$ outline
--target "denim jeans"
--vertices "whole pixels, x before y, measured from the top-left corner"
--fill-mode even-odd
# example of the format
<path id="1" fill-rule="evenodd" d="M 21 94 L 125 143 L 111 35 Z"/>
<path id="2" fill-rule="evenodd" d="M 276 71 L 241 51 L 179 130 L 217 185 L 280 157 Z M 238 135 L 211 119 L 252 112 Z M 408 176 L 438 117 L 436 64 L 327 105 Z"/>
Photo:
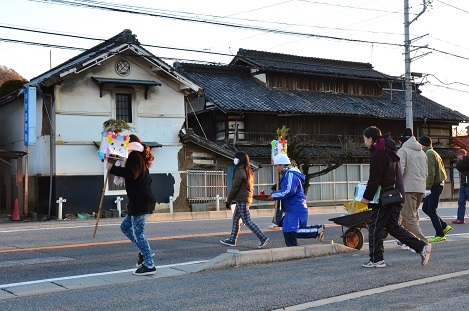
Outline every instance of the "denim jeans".
<path id="1" fill-rule="evenodd" d="M 437 211 L 440 196 L 443 191 L 443 185 L 439 184 L 434 184 L 431 189 L 431 193 L 426 197 L 425 197 L 422 209 L 425 214 L 429 216 L 432 222 L 434 228 L 436 232 L 436 236 L 444 236 L 443 229 L 448 225 L 438 216 Z"/>
<path id="2" fill-rule="evenodd" d="M 469 200 L 469 186 L 463 187 L 464 186 L 460 186 L 458 198 L 458 202 L 457 219 L 458 220 L 462 221 L 465 217 L 466 207 L 466 201 Z"/>
<path id="3" fill-rule="evenodd" d="M 144 263 L 147 268 L 152 268 L 156 266 L 152 257 L 152 251 L 144 232 L 146 215 L 135 216 L 131 216 L 127 215 L 124 219 L 120 226 L 121 230 L 129 239 L 140 251 L 144 259 Z"/>

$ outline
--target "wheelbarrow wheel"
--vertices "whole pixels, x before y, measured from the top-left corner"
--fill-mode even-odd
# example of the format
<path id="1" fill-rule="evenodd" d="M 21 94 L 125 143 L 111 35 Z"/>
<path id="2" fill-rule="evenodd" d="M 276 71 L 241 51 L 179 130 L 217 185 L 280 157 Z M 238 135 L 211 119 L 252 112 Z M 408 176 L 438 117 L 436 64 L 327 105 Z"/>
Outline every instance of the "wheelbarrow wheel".
<path id="1" fill-rule="evenodd" d="M 359 250 L 363 247 L 364 241 L 364 235 L 362 231 L 358 228 L 350 228 L 348 229 L 347 229 L 343 237 L 343 241 L 346 246 Z"/>

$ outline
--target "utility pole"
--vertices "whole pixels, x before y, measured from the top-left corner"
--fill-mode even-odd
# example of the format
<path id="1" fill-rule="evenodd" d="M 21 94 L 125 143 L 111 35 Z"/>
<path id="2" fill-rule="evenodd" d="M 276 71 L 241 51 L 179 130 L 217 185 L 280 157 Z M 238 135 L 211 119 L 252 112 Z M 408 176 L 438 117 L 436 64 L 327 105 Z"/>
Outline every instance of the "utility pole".
<path id="1" fill-rule="evenodd" d="M 422 0 L 423 9 L 415 18 L 409 21 L 409 0 L 404 0 L 404 22 L 405 38 L 404 42 L 405 52 L 405 87 L 406 117 L 406 127 L 413 129 L 412 92 L 411 75 L 411 71 L 410 69 L 412 60 L 410 56 L 410 47 L 411 41 L 409 37 L 409 28 L 410 24 L 416 20 L 420 15 L 424 13 L 427 7 L 427 0 Z"/>

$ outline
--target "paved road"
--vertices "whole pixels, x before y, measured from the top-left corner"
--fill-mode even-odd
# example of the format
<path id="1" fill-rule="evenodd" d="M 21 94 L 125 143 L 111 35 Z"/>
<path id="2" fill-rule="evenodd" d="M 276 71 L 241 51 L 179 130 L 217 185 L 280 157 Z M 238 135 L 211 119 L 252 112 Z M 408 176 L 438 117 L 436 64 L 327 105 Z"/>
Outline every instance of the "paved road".
<path id="1" fill-rule="evenodd" d="M 104 286 L 18 298 L 0 300 L 0 310 L 63 310 L 65 302 L 68 310 L 85 310 L 91 308 L 101 310 L 226 310 L 235 308 L 239 310 L 271 310 L 299 304 L 298 310 L 313 309 L 313 302 L 328 310 L 347 309 L 376 310 L 389 310 L 393 308 L 428 310 L 462 310 L 461 301 L 468 302 L 467 269 L 469 261 L 468 239 L 466 226 L 455 226 L 447 243 L 436 244 L 429 266 L 421 268 L 419 256 L 396 248 L 390 242 L 386 243 L 386 258 L 389 268 L 365 270 L 358 266 L 367 260 L 366 244 L 361 252 L 316 258 L 199 272 L 170 277 Z M 97 238 L 92 238 L 93 223 L 84 221 L 3 225 L 0 229 L 0 271 L 3 284 L 110 271 L 131 269 L 135 260 L 135 249 L 122 238 L 116 220 L 105 220 L 99 228 Z M 218 244 L 218 240 L 226 235 L 231 223 L 226 219 L 148 224 L 147 235 L 155 238 L 150 242 L 157 252 L 157 265 L 168 265 L 199 260 L 210 260 L 228 249 Z M 257 242 L 253 234 L 247 233 L 240 237 L 237 250 L 256 250 Z M 328 225 L 325 242 L 340 241 L 340 227 Z M 271 247 L 284 247 L 280 231 L 270 231 Z M 322 223 L 337 215 L 312 215 L 313 222 Z M 270 222 L 270 217 L 259 217 L 254 220 L 264 229 Z M 431 235 L 433 230 L 429 221 L 425 219 L 422 223 L 424 233 Z M 455 209 L 441 209 L 441 215 L 453 218 Z M 419 280 L 424 284 L 414 285 L 405 282 Z M 317 241 L 301 240 L 302 244 L 313 244 Z M 438 276 L 443 279 L 431 282 L 434 276 Z M 384 306 L 378 306 L 377 301 L 385 301 Z M 378 289 L 384 293 L 366 292 Z M 385 286 L 396 286 L 391 290 Z"/>

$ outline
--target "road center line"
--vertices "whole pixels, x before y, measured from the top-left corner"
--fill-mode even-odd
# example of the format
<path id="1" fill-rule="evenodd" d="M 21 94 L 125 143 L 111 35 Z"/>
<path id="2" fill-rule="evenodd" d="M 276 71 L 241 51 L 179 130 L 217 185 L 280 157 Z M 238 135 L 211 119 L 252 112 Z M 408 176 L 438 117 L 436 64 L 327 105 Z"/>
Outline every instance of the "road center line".
<path id="1" fill-rule="evenodd" d="M 110 245 L 131 243 L 130 240 L 117 240 L 115 241 L 94 242 L 88 243 L 83 243 L 60 245 L 44 246 L 34 247 L 18 248 L 6 249 L 0 250 L 0 254 L 3 253 L 10 253 L 30 251 L 36 251 L 58 249 L 74 248 L 83 247 L 90 247 L 95 246 Z M 200 237 L 208 237 L 224 235 L 229 235 L 231 232 L 218 232 L 214 233 L 210 233 L 196 234 L 175 236 L 159 237 L 151 238 L 147 238 L 148 241 L 160 241 L 178 239 L 186 239 Z M 251 232 L 246 231 L 245 232 L 241 232 L 238 234 L 250 234 Z M 265 232 L 274 231 L 272 230 L 262 230 Z"/>
<path id="2" fill-rule="evenodd" d="M 363 297 L 387 292 L 391 291 L 424 284 L 448 279 L 453 278 L 469 275 L 469 270 L 462 271 L 416 280 L 395 284 L 385 286 L 362 291 L 338 296 L 328 298 L 306 303 L 274 310 L 272 311 L 284 311 L 282 310 L 295 311 L 304 310 L 310 308 L 317 307 L 340 302 L 347 301 L 351 299 L 355 299 Z"/>

